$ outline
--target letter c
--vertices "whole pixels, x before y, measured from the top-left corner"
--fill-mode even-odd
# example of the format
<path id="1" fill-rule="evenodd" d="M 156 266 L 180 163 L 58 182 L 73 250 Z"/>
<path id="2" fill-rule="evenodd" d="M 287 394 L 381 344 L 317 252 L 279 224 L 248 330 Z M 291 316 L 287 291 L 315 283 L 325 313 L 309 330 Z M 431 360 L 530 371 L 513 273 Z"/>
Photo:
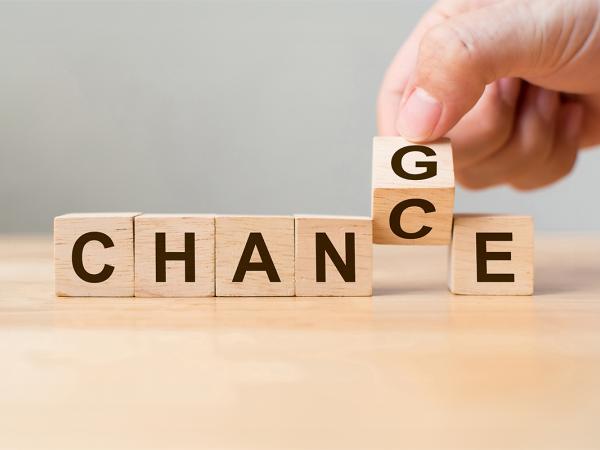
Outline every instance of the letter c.
<path id="1" fill-rule="evenodd" d="M 428 200 L 415 198 L 402 201 L 395 206 L 390 213 L 389 222 L 390 228 L 394 234 L 404 239 L 418 239 L 427 235 L 432 229 L 431 227 L 423 225 L 418 231 L 410 233 L 402 229 L 401 220 L 402 213 L 408 208 L 413 207 L 419 207 L 426 213 L 431 213 L 436 211 L 435 206 L 430 202 Z"/>
<path id="2" fill-rule="evenodd" d="M 104 265 L 103 269 L 98 273 L 94 274 L 89 273 L 84 267 L 83 262 L 83 250 L 86 244 L 91 241 L 98 241 L 106 248 L 114 247 L 114 243 L 108 235 L 100 232 L 89 232 L 80 236 L 75 243 L 72 250 L 72 262 L 73 268 L 78 277 L 87 282 L 92 283 L 100 283 L 106 281 L 112 274 L 114 270 L 114 266 L 108 265 Z"/>

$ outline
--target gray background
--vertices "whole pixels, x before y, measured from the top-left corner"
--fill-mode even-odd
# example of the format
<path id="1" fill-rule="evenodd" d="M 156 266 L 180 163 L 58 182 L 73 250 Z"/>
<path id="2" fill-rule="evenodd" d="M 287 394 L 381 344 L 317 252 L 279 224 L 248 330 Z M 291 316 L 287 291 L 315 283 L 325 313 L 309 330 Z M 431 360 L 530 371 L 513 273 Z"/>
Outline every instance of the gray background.
<path id="1" fill-rule="evenodd" d="M 375 96 L 385 66 L 430 1 L 366 2 L 243 2 L 197 3 L 0 3 L 0 232 L 50 231 L 52 216 L 71 211 L 136 210 L 148 212 L 291 213 L 370 214 L 370 141 L 375 132 Z M 600 218 L 595 194 L 600 187 L 600 154 L 589 152 L 582 156 L 573 176 L 553 187 L 533 194 L 520 194 L 507 189 L 457 193 L 457 210 L 535 214 L 538 229 L 581 230 L 600 229 Z M 595 207 L 584 211 L 584 201 Z"/>

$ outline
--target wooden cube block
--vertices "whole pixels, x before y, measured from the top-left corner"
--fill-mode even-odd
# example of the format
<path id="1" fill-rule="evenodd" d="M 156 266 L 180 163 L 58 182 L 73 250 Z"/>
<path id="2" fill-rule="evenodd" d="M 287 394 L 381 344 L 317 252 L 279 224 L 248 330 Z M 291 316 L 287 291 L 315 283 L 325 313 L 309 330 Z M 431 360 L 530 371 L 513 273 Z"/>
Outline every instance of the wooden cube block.
<path id="1" fill-rule="evenodd" d="M 454 294 L 477 295 L 532 295 L 534 288 L 533 251 L 534 233 L 532 217 L 520 216 L 480 215 L 455 215 L 449 259 L 449 288 Z"/>
<path id="2" fill-rule="evenodd" d="M 215 221 L 216 229 L 216 296 L 294 296 L 294 218 L 281 216 L 217 216 Z"/>
<path id="3" fill-rule="evenodd" d="M 372 223 L 370 218 L 359 217 L 295 216 L 295 280 L 297 296 L 372 296 Z"/>
<path id="4" fill-rule="evenodd" d="M 447 139 L 424 145 L 413 144 L 400 137 L 375 137 L 373 141 L 372 196 L 373 238 L 376 244 L 433 245 L 446 245 L 450 242 L 454 202 L 455 183 L 451 145 Z"/>
<path id="5" fill-rule="evenodd" d="M 205 297 L 214 296 L 215 258 L 215 219 L 213 215 L 142 214 L 135 218 L 135 297 Z"/>
<path id="6" fill-rule="evenodd" d="M 58 216 L 54 220 L 54 243 L 55 291 L 57 296 L 96 297 L 132 297 L 134 293 L 134 217 L 139 213 L 83 213 Z"/>

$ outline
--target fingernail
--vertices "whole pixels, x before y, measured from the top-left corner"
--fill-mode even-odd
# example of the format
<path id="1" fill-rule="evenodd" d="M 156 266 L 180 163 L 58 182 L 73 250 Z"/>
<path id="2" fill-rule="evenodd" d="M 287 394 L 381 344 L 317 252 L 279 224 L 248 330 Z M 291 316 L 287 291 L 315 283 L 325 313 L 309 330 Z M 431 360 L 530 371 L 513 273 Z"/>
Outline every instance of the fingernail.
<path id="1" fill-rule="evenodd" d="M 567 117 L 565 128 L 565 134 L 568 139 L 574 140 L 579 138 L 582 129 L 583 123 L 583 112 L 584 114 L 583 106 L 579 104 L 574 104 L 569 113 Z"/>
<path id="2" fill-rule="evenodd" d="M 513 78 L 503 78 L 498 80 L 498 83 L 501 99 L 508 105 L 512 107 L 516 106 L 520 90 L 520 80 Z"/>
<path id="3" fill-rule="evenodd" d="M 559 98 L 556 92 L 544 89 L 540 89 L 537 96 L 537 108 L 540 114 L 546 122 L 552 122 L 556 116 L 558 110 L 559 104 Z"/>
<path id="4" fill-rule="evenodd" d="M 401 108 L 397 121 L 397 129 L 400 134 L 408 140 L 417 141 L 423 141 L 430 137 L 437 125 L 440 119 L 442 111 L 442 104 L 424 90 L 420 88 L 416 88 L 410 95 Z"/>

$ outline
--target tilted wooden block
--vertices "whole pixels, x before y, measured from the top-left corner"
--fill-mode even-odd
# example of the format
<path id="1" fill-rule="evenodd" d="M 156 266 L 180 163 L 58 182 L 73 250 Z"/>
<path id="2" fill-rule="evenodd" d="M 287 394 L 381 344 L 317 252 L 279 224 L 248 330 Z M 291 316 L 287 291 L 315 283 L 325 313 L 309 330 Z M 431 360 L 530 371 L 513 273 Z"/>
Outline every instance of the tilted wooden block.
<path id="1" fill-rule="evenodd" d="M 432 245 L 446 245 L 450 242 L 454 202 L 455 183 L 451 145 L 448 139 L 425 145 L 412 144 L 400 137 L 375 137 L 373 141 L 372 206 L 373 230 L 373 242 L 379 244 Z"/>
<path id="2" fill-rule="evenodd" d="M 54 220 L 54 244 L 55 290 L 57 296 L 128 297 L 134 296 L 134 217 L 139 213 L 82 213 L 58 216 Z"/>
<path id="3" fill-rule="evenodd" d="M 370 218 L 356 217 L 309 216 L 295 216 L 295 283 L 297 296 L 372 296 L 372 224 Z"/>
<path id="4" fill-rule="evenodd" d="M 533 295 L 534 286 L 533 251 L 534 243 L 534 229 L 532 217 L 522 216 L 479 215 L 455 215 L 449 259 L 449 288 L 454 294 L 477 295 Z"/>
<path id="5" fill-rule="evenodd" d="M 294 296 L 294 218 L 282 216 L 217 216 L 215 221 L 216 237 L 216 296 Z"/>
<path id="6" fill-rule="evenodd" d="M 143 214 L 135 217 L 135 297 L 206 297 L 215 295 L 214 279 L 215 273 L 215 217 L 211 215 L 194 214 L 186 215 L 162 214 Z"/>

